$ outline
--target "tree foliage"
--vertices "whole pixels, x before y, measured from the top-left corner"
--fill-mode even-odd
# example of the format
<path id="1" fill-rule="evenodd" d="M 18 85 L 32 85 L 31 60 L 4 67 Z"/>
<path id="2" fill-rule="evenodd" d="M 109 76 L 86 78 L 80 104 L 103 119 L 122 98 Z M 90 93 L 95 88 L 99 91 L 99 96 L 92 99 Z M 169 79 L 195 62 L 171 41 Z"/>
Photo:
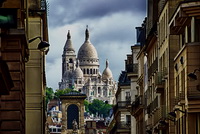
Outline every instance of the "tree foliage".
<path id="1" fill-rule="evenodd" d="M 46 95 L 45 100 L 46 104 L 51 100 L 54 98 L 54 92 L 52 88 L 50 87 L 46 87 Z"/>
<path id="2" fill-rule="evenodd" d="M 86 100 L 84 100 L 85 111 L 88 112 L 89 112 L 89 102 Z"/>
<path id="3" fill-rule="evenodd" d="M 101 100 L 95 99 L 94 98 L 93 102 L 88 105 L 89 112 L 97 116 L 98 115 L 103 115 L 103 117 L 107 117 L 109 113 L 109 111 L 112 107 L 112 105 L 105 103 Z"/>
<path id="4" fill-rule="evenodd" d="M 61 95 L 67 94 L 68 93 L 72 91 L 73 91 L 73 89 L 67 88 L 65 89 L 61 89 L 63 90 L 57 89 L 55 92 L 55 96 L 54 97 L 58 99 L 60 96 Z"/>

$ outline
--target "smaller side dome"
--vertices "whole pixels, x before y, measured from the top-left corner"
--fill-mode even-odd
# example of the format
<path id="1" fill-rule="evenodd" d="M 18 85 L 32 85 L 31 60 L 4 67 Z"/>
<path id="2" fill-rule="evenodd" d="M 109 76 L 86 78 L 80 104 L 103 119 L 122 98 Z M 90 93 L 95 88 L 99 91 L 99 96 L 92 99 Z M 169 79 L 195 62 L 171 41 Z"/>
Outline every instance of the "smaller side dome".
<path id="1" fill-rule="evenodd" d="M 83 73 L 80 67 L 79 66 L 79 61 L 77 61 L 76 68 L 73 73 L 74 78 L 83 78 Z"/>
<path id="2" fill-rule="evenodd" d="M 102 77 L 103 80 L 109 79 L 113 78 L 112 73 L 110 69 L 108 63 L 109 65 L 108 60 L 106 60 L 106 67 L 103 72 Z"/>

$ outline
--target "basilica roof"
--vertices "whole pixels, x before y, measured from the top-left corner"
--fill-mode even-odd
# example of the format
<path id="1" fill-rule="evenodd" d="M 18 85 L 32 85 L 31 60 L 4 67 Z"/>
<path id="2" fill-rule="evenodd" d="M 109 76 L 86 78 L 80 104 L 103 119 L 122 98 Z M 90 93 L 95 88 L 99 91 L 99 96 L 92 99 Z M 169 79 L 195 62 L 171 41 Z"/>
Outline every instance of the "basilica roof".
<path id="1" fill-rule="evenodd" d="M 80 48 L 78 52 L 78 57 L 79 61 L 81 59 L 98 59 L 98 55 L 96 50 L 95 48 L 91 43 L 89 39 L 89 34 L 88 27 L 85 32 L 85 37 L 86 35 L 85 40 L 85 42 L 83 44 Z"/>
<path id="2" fill-rule="evenodd" d="M 79 61 L 77 61 L 76 69 L 74 70 L 73 75 L 74 78 L 83 78 L 83 73 L 80 67 L 79 66 Z"/>
<path id="3" fill-rule="evenodd" d="M 106 60 L 106 68 L 104 70 L 102 76 L 103 81 L 104 80 L 108 79 L 113 78 L 112 73 L 110 69 L 108 63 L 109 65 L 108 60 Z"/>
<path id="4" fill-rule="evenodd" d="M 64 47 L 64 52 L 69 52 L 70 51 L 75 52 L 75 51 L 72 44 L 71 38 L 70 31 L 68 31 L 67 38 L 67 40 Z"/>

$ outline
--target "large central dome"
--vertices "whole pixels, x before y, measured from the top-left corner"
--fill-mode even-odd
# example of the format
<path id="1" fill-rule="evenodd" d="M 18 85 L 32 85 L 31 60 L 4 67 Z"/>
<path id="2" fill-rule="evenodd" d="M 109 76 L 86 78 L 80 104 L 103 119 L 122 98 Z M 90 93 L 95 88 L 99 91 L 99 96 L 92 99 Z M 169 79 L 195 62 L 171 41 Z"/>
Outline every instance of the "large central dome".
<path id="1" fill-rule="evenodd" d="M 98 55 L 96 50 L 94 46 L 93 46 L 89 40 L 89 32 L 87 28 L 85 34 L 86 36 L 85 41 L 81 47 L 80 48 L 78 52 L 78 58 L 79 60 L 84 59 L 84 60 L 91 59 L 98 59 Z"/>

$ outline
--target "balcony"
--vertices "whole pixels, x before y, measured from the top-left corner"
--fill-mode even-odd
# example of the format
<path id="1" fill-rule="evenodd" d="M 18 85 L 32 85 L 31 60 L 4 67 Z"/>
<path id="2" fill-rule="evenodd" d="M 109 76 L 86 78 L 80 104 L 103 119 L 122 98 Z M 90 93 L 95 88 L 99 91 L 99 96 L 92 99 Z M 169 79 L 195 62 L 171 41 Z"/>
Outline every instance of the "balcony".
<path id="1" fill-rule="evenodd" d="M 148 69 L 148 77 L 151 77 L 153 73 L 155 73 L 157 71 L 158 67 L 158 58 L 156 58 L 153 63 L 152 63 Z"/>
<path id="2" fill-rule="evenodd" d="M 168 113 L 167 110 L 166 105 L 160 105 L 162 106 L 158 107 L 157 111 L 155 112 L 153 122 L 154 120 L 153 124 L 154 122 L 154 125 L 158 123 L 160 122 L 158 121 L 164 120 L 168 117 Z"/>
<path id="3" fill-rule="evenodd" d="M 199 0 L 182 0 L 181 4 L 179 4 L 179 8 L 174 8 L 176 9 L 175 14 L 171 14 L 174 15 L 169 17 L 172 18 L 170 24 L 169 23 L 170 27 L 170 33 L 173 34 L 179 34 L 184 30 L 183 28 L 188 24 L 188 20 L 190 20 L 192 16 L 193 17 L 198 17 L 200 16 L 200 12 L 199 8 L 200 4 Z"/>
<path id="4" fill-rule="evenodd" d="M 138 96 L 132 104 L 132 111 L 131 111 L 134 116 L 138 115 L 138 114 L 142 113 L 143 107 L 143 96 L 141 95 L 139 96 Z"/>
<path id="5" fill-rule="evenodd" d="M 116 123 L 117 125 L 117 129 L 122 129 L 130 131 L 131 127 L 131 122 L 129 121 L 125 122 L 127 121 L 121 121 Z"/>
<path id="6" fill-rule="evenodd" d="M 165 68 L 161 71 L 156 73 L 155 78 L 155 89 L 156 93 L 162 93 L 164 90 L 164 81 L 166 77 L 167 73 L 167 69 Z"/>
<path id="7" fill-rule="evenodd" d="M 113 111 L 115 115 L 117 112 L 118 111 L 123 111 L 121 110 L 126 111 L 127 111 L 127 105 L 131 102 L 129 101 L 118 101 L 120 102 L 116 102 L 118 103 L 114 106 Z"/>
<path id="8" fill-rule="evenodd" d="M 137 75 L 138 75 L 138 63 L 134 63 L 136 64 L 132 64 L 126 65 L 126 70 L 128 74 L 128 76 Z"/>
<path id="9" fill-rule="evenodd" d="M 130 112 L 131 106 L 131 96 L 127 96 L 125 97 L 126 101 L 126 107 Z"/>
<path id="10" fill-rule="evenodd" d="M 158 108 L 158 102 L 159 104 L 158 99 L 158 95 L 147 107 L 147 113 L 149 114 L 153 114 Z"/>
<path id="11" fill-rule="evenodd" d="M 180 91 L 176 97 L 175 97 L 174 101 L 174 105 L 180 105 L 181 103 L 181 105 L 185 104 L 185 91 Z"/>

